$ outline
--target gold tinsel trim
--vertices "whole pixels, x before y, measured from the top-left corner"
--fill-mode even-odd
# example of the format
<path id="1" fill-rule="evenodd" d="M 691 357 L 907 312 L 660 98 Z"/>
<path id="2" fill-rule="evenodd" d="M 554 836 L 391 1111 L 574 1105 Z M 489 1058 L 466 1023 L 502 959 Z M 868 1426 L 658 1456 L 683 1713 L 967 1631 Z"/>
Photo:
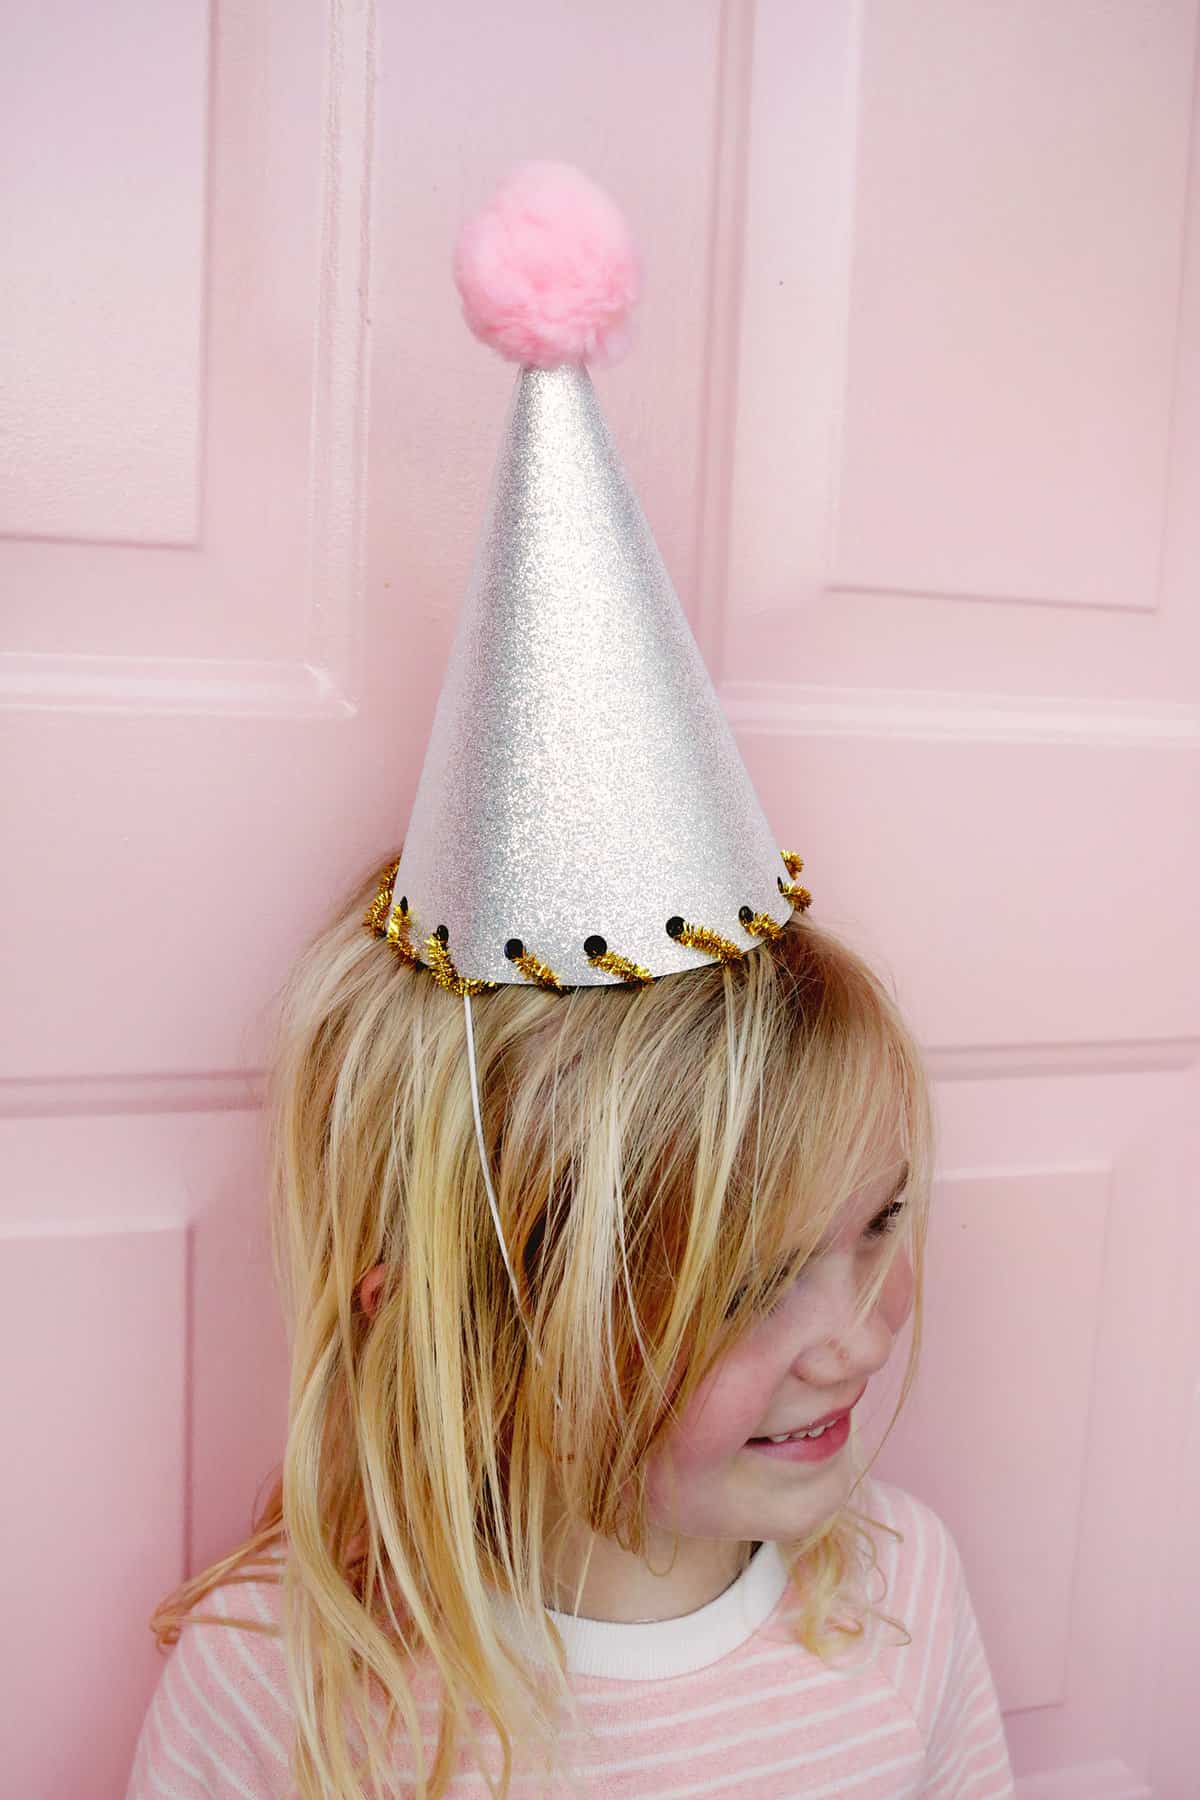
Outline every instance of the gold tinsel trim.
<path id="1" fill-rule="evenodd" d="M 781 850 L 780 855 L 793 881 L 786 883 L 780 878 L 779 887 L 782 894 L 791 900 L 796 908 L 802 911 L 807 909 L 812 903 L 812 896 L 809 890 L 801 885 L 796 880 L 804 866 L 803 860 L 796 852 Z"/>
<path id="2" fill-rule="evenodd" d="M 459 974 L 445 945 L 435 933 L 423 941 L 428 967 L 439 985 L 460 996 L 464 994 L 474 995 L 494 988 L 496 984 L 482 979 L 464 977 Z"/>
<path id="3" fill-rule="evenodd" d="M 654 978 L 645 968 L 610 950 L 606 950 L 598 956 L 589 956 L 588 961 L 594 967 L 619 977 L 625 981 L 635 981 L 643 985 L 651 984 Z"/>
<path id="4" fill-rule="evenodd" d="M 411 966 L 420 966 L 420 959 L 409 939 L 411 916 L 397 900 L 393 905 L 391 897 L 399 866 L 398 857 L 381 872 L 378 891 L 363 920 L 364 928 L 373 934 L 384 938 L 400 960 Z"/>
<path id="5" fill-rule="evenodd" d="M 394 906 L 388 919 L 384 935 L 389 945 L 401 960 L 415 967 L 420 965 L 420 959 L 416 949 L 409 938 L 412 922 L 411 914 L 397 902 Z"/>
<path id="6" fill-rule="evenodd" d="M 380 872 L 378 890 L 363 920 L 364 928 L 376 935 L 384 935 L 386 918 L 390 907 L 392 890 L 398 870 L 400 858 L 398 857 Z"/>
<path id="7" fill-rule="evenodd" d="M 673 934 L 675 941 L 702 951 L 726 964 L 743 961 L 744 953 L 741 948 L 717 932 L 706 927 L 684 922 L 680 931 Z"/>
<path id="8" fill-rule="evenodd" d="M 752 935 L 769 940 L 775 939 L 782 934 L 783 926 L 766 913 L 755 913 L 749 918 L 741 921 L 745 930 Z"/>
<path id="9" fill-rule="evenodd" d="M 560 978 L 545 964 L 529 951 L 523 951 L 520 955 L 511 959 L 515 967 L 532 983 L 562 993 L 564 988 Z"/>

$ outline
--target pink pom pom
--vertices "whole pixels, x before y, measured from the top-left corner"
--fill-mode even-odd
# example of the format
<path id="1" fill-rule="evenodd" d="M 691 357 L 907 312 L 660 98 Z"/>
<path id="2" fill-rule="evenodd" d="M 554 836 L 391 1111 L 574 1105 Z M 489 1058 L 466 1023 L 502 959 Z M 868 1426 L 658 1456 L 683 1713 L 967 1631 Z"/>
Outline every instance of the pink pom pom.
<path id="1" fill-rule="evenodd" d="M 577 169 L 561 162 L 530 162 L 515 168 L 502 183 L 490 205 L 464 226 L 454 255 L 454 274 L 470 330 L 505 357 L 527 366 L 549 368 L 572 362 L 611 363 L 629 347 L 628 315 L 640 286 L 638 258 L 626 222 L 611 198 Z"/>

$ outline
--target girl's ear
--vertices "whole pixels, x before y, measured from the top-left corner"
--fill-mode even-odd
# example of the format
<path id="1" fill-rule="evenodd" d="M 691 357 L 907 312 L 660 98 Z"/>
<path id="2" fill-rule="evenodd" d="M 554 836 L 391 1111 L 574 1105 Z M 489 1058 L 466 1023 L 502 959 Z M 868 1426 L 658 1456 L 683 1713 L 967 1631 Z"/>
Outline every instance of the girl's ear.
<path id="1" fill-rule="evenodd" d="M 357 1289 L 358 1302 L 362 1310 L 369 1318 L 373 1318 L 379 1302 L 379 1296 L 386 1274 L 386 1264 L 378 1263 L 361 1279 Z"/>

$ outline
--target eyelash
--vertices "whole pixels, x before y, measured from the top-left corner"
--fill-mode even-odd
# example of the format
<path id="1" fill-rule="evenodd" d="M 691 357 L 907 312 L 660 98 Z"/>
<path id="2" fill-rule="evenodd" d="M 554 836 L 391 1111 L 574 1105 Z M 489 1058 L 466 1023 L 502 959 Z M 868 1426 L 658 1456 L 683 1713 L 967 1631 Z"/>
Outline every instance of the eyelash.
<path id="1" fill-rule="evenodd" d="M 879 1213 L 866 1229 L 863 1235 L 873 1242 L 878 1242 L 895 1230 L 900 1215 L 904 1212 L 906 1203 L 899 1199 L 891 1202 Z M 788 1284 L 785 1284 L 778 1297 L 763 1313 L 762 1317 L 770 1317 L 781 1307 L 788 1291 Z"/>
<path id="2" fill-rule="evenodd" d="M 887 1235 L 894 1229 L 899 1217 L 905 1210 L 906 1202 L 897 1198 L 888 1204 L 867 1228 L 867 1235 L 877 1239 Z"/>

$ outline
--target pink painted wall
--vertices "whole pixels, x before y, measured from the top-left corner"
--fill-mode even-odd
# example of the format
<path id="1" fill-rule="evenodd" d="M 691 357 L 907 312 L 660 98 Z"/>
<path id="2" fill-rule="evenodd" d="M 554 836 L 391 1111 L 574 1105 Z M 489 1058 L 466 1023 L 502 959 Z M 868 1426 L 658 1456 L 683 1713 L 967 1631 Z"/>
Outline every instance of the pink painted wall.
<path id="1" fill-rule="evenodd" d="M 349 872 L 398 842 L 415 782 L 511 377 L 461 329 L 446 270 L 456 226 L 514 158 L 545 153 L 578 161 L 620 197 L 648 254 L 637 355 L 599 379 L 603 402 L 782 841 L 801 846 L 820 914 L 880 963 L 916 1024 L 938 1080 L 941 1174 L 922 1379 L 879 1465 L 938 1508 L 962 1545 L 1025 1800 L 1186 1800 L 1197 1793 L 1200 1578 L 1187 1550 L 1200 1516 L 1197 1313 L 1200 989 L 1193 895 L 1200 872 L 1200 239 L 1194 2 L 991 7 L 978 0 L 475 6 L 115 0 L 99 15 L 59 2 L 9 8 L 0 76 L 6 281 L 0 288 L 0 687 L 6 739 L 0 1316 L 5 1439 L 1 1763 L 13 1794 L 116 1800 L 158 1664 L 144 1620 L 162 1592 L 240 1537 L 281 1445 L 285 1376 L 261 1219 L 260 1073 L 273 992 Z"/>

